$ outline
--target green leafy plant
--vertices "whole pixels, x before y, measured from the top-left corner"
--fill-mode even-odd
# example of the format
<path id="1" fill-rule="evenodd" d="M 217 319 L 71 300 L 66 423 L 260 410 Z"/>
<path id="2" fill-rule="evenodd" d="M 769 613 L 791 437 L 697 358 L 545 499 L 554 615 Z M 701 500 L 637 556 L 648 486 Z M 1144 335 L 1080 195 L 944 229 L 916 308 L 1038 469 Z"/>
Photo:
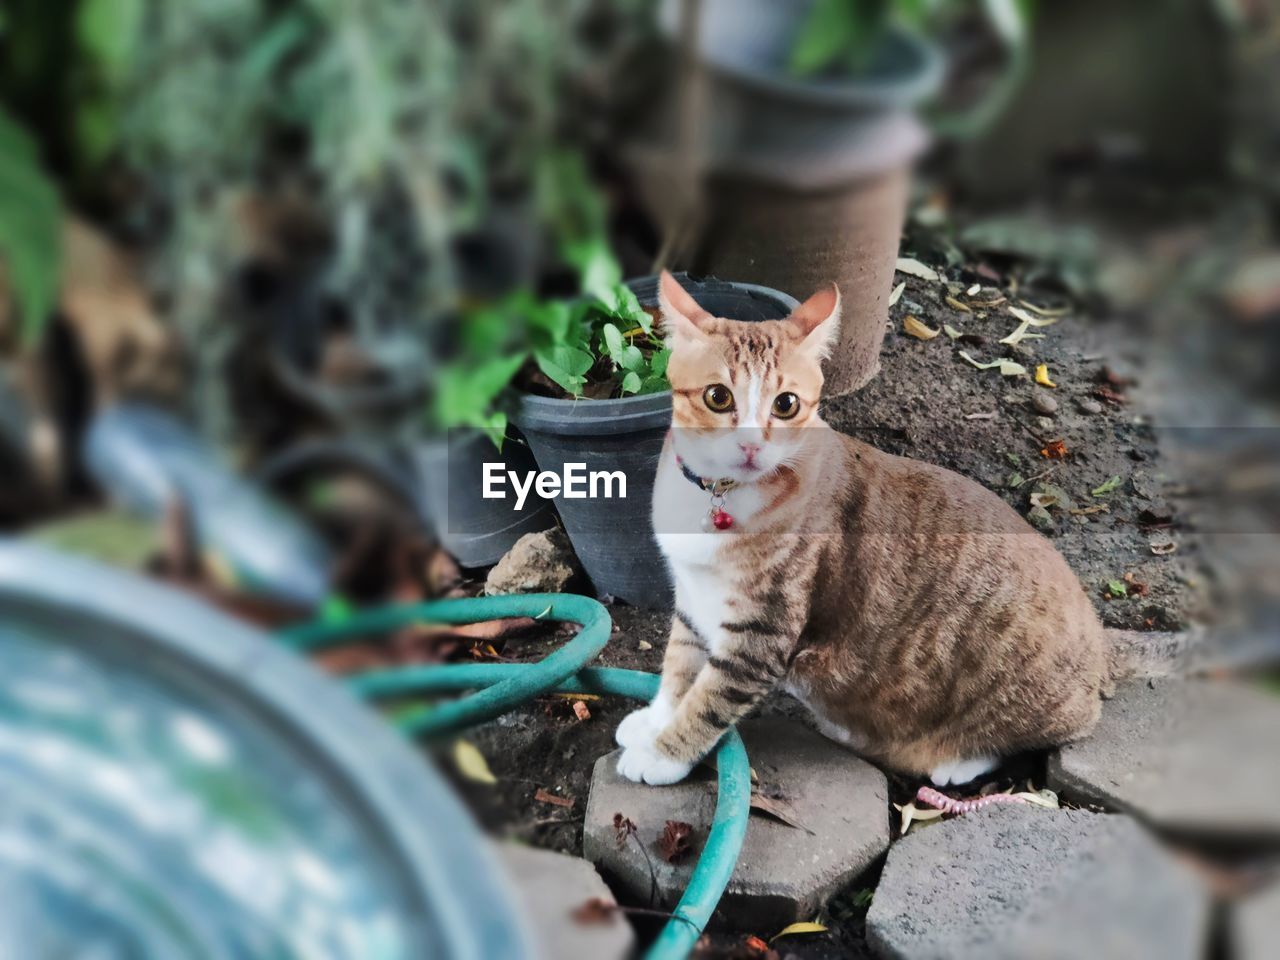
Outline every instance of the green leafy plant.
<path id="1" fill-rule="evenodd" d="M 40 164 L 35 144 L 23 129 L 4 112 L 0 110 L 0 259 L 20 315 L 20 329 L 23 341 L 30 344 L 38 338 L 47 321 L 56 298 L 61 258 L 61 203 L 57 189 Z"/>

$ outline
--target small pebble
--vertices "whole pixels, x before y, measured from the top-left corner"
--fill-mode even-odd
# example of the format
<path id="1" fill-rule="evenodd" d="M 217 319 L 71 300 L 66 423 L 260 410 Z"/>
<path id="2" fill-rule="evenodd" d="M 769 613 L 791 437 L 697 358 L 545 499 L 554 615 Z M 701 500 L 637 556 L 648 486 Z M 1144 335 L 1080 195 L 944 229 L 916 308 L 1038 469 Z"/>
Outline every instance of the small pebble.
<path id="1" fill-rule="evenodd" d="M 1053 420 L 1047 417 L 1041 416 L 1036 418 L 1037 425 L 1041 431 L 1048 433 L 1054 431 L 1054 424 Z"/>
<path id="2" fill-rule="evenodd" d="M 1057 401 L 1052 397 L 1040 391 L 1035 391 L 1032 396 L 1032 405 L 1037 412 L 1047 417 L 1053 416 L 1056 412 L 1058 408 Z"/>
<path id="3" fill-rule="evenodd" d="M 1102 405 L 1097 401 L 1088 398 L 1079 400 L 1079 407 L 1082 412 L 1089 414 L 1098 414 L 1102 412 Z"/>

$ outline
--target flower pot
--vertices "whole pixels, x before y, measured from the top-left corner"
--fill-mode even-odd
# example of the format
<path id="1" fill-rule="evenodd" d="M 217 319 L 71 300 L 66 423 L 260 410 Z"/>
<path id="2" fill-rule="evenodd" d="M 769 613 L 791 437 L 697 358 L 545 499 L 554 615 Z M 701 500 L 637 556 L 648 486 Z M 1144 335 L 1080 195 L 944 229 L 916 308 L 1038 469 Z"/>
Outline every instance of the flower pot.
<path id="1" fill-rule="evenodd" d="M 744 277 L 803 299 L 831 280 L 840 285 L 844 304 L 840 338 L 824 367 L 828 397 L 852 392 L 875 375 L 887 317 L 887 304 L 908 195 L 910 166 L 929 140 L 913 108 L 938 88 L 942 71 L 940 59 L 930 44 L 909 33 L 890 30 L 865 71 L 856 76 L 827 74 L 799 79 L 788 74 L 785 62 L 810 3 L 772 0 L 702 0 L 699 53 L 706 106 L 696 126 L 702 133 L 699 174 L 704 186 L 700 239 L 686 251 L 687 263 L 698 272 Z M 684 191 L 672 188 L 680 175 L 670 146 L 632 150 L 647 197 L 663 225 L 679 222 Z M 666 0 L 660 10 L 660 25 L 677 44 L 679 0 Z"/>
<path id="2" fill-rule="evenodd" d="M 426 517 L 441 543 L 463 567 L 485 566 L 498 562 L 522 535 L 547 529 L 556 524 L 556 508 L 531 489 L 521 511 L 515 511 L 512 499 L 485 499 L 482 495 L 484 462 L 501 462 L 509 470 L 523 474 L 538 469 L 527 443 L 511 429 L 500 452 L 482 432 L 462 429 L 449 431 L 448 437 L 423 441 L 410 450 L 415 472 L 419 511 Z"/>
<path id="3" fill-rule="evenodd" d="M 568 400 L 521 394 L 514 415 L 541 469 L 561 473 L 566 463 L 584 463 L 586 471 L 622 471 L 626 478 L 626 499 L 560 499 L 557 506 L 577 556 L 599 595 L 611 595 L 642 608 L 668 609 L 672 602 L 672 589 L 666 564 L 657 547 L 652 527 L 651 502 L 655 469 L 671 419 L 671 396 L 669 392 L 612 400 Z M 753 321 L 785 317 L 798 305 L 795 298 L 758 285 L 691 279 L 681 274 L 680 281 L 702 306 L 717 316 Z M 628 283 L 644 307 L 657 305 L 658 278 L 646 277 Z"/>

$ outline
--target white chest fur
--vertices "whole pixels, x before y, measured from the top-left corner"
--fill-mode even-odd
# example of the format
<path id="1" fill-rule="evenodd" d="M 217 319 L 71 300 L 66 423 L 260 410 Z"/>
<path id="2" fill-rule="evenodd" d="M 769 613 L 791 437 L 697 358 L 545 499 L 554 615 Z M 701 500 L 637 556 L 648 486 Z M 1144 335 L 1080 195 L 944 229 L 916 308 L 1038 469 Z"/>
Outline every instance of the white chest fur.
<path id="1" fill-rule="evenodd" d="M 732 569 L 733 530 L 703 532 L 702 522 L 711 507 L 711 495 L 684 477 L 669 448 L 661 459 L 655 479 L 653 519 L 657 542 L 669 564 L 675 582 L 677 605 L 705 641 L 716 651 L 721 625 L 727 618 L 727 600 L 733 587 L 728 574 Z M 732 489 L 726 497 L 725 509 L 734 517 L 735 528 L 747 522 L 763 507 L 763 499 L 752 486 Z"/>

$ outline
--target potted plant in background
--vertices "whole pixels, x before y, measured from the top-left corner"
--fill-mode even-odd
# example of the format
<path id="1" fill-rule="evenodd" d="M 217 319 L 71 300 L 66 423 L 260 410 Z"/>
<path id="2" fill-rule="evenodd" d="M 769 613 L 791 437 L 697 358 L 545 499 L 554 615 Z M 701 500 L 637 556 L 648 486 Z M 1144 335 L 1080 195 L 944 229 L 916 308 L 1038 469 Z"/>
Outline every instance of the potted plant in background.
<path id="1" fill-rule="evenodd" d="M 696 194 L 703 198 L 691 238 L 673 250 L 674 262 L 696 271 L 748 278 L 802 297 L 832 279 L 840 285 L 845 306 L 840 339 L 826 365 L 827 393 L 834 396 L 855 390 L 876 374 L 913 161 L 928 143 L 927 130 L 917 117 L 918 107 L 940 87 L 942 60 L 921 31 L 935 18 L 961 5 L 915 0 L 664 0 L 659 11 L 659 25 L 691 62 L 675 109 L 698 113 L 681 119 L 680 131 L 700 130 L 698 142 L 672 151 L 670 137 L 657 136 L 633 152 L 654 211 L 670 230 L 686 214 L 670 200 Z M 986 0 L 1001 37 L 1022 36 L 1019 0 Z M 998 106 L 991 97 L 962 121 L 952 118 L 945 126 L 954 133 L 973 126 Z M 672 183 L 683 179 L 699 181 L 702 190 L 673 190 Z"/>

